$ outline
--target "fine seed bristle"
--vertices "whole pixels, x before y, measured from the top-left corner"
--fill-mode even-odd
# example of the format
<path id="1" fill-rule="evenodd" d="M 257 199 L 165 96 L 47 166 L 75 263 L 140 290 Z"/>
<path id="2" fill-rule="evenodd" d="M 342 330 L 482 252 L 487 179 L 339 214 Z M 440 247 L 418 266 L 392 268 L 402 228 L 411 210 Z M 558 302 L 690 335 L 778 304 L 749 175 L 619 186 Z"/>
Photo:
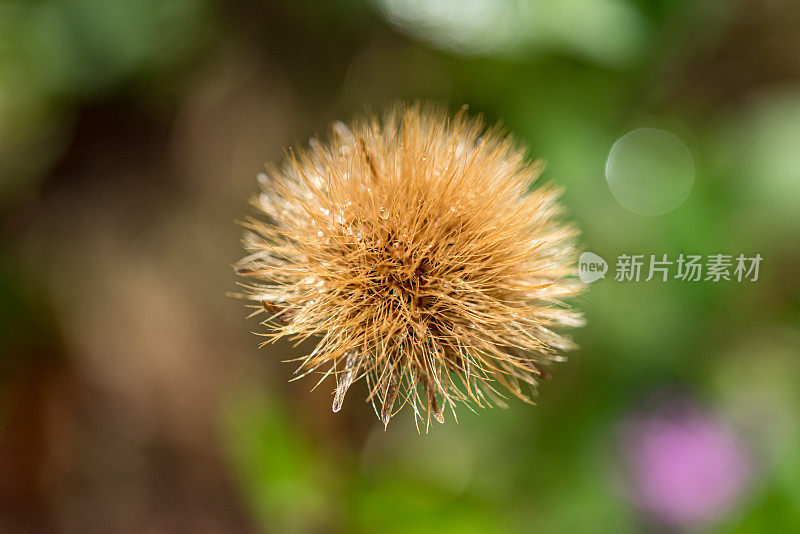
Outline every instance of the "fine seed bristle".
<path id="1" fill-rule="evenodd" d="M 384 388 L 381 403 L 382 407 L 381 412 L 381 419 L 385 426 L 387 426 L 391 417 L 395 401 L 399 391 L 396 375 L 392 373 L 386 382 Z"/>
<path id="2" fill-rule="evenodd" d="M 337 377 L 337 383 L 332 408 L 333 412 L 338 412 L 342 406 L 346 392 L 355 380 L 361 364 L 361 356 L 354 351 L 350 351 L 346 357 L 345 368 L 341 375 Z"/>
<path id="3" fill-rule="evenodd" d="M 406 404 L 412 404 L 415 417 L 444 422 L 444 410 L 463 402 L 481 407 L 504 403 L 502 388 L 527 403 L 538 382 L 549 376 L 544 366 L 575 345 L 557 330 L 567 326 L 581 326 L 582 318 L 563 301 L 583 290 L 573 275 L 575 228 L 562 221 L 557 189 L 550 185 L 529 189 L 541 170 L 540 163 L 527 161 L 523 150 L 497 127 L 487 129 L 479 119 L 468 118 L 464 109 L 451 118 L 442 109 L 413 105 L 395 107 L 381 118 L 366 117 L 349 126 L 337 121 L 328 141 L 310 140 L 307 150 L 289 150 L 282 167 L 269 166 L 258 178 L 261 189 L 252 203 L 264 218 L 244 221 L 247 256 L 235 266 L 248 297 L 264 318 L 266 344 L 285 336 L 297 343 L 316 337 L 317 347 L 301 359 L 296 378 L 312 373 L 335 377 L 332 411 L 341 411 L 346 393 L 357 379 L 366 378 L 370 400 L 384 426 Z"/>

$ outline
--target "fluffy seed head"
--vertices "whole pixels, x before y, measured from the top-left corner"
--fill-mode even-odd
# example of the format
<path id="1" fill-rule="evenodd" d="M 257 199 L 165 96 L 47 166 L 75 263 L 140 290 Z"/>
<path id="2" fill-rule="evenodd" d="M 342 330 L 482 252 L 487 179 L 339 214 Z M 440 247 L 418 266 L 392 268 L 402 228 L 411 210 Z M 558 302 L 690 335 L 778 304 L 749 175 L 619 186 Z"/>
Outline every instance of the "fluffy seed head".
<path id="1" fill-rule="evenodd" d="M 380 118 L 366 117 L 349 126 L 336 122 L 327 144 L 312 139 L 307 150 L 288 153 L 285 163 L 259 176 L 261 191 L 253 203 L 263 216 L 246 221 L 245 246 L 249 253 L 237 266 L 237 273 L 247 277 L 247 295 L 270 328 L 265 343 L 284 337 L 301 340 L 311 337 L 319 339 L 315 349 L 300 359 L 299 376 L 315 373 L 335 378 L 333 410 L 339 411 L 348 388 L 363 376 L 368 384 L 368 397 L 385 425 L 404 404 L 412 404 L 416 421 L 444 420 L 444 409 L 462 401 L 469 405 L 501 404 L 506 390 L 526 402 L 545 372 L 542 366 L 573 346 L 567 338 L 553 331 L 553 327 L 579 325 L 582 319 L 561 300 L 581 290 L 572 277 L 574 228 L 560 221 L 556 190 L 551 185 L 529 190 L 540 169 L 525 158 L 523 150 L 497 128 L 486 129 L 480 119 L 469 119 L 463 110 L 451 119 L 442 109 L 399 105 Z"/>

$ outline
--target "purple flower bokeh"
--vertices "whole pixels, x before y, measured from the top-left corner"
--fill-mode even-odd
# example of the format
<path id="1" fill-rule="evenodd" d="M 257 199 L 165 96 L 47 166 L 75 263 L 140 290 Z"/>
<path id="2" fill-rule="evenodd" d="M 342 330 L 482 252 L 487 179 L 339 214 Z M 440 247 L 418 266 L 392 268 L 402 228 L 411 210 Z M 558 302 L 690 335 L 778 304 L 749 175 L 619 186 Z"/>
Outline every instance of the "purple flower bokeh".
<path id="1" fill-rule="evenodd" d="M 623 432 L 623 453 L 629 472 L 630 496 L 644 512 L 657 521 L 680 528 L 701 526 L 722 518 L 731 510 L 748 485 L 752 470 L 746 449 L 737 439 L 734 433 L 717 418 L 684 401 L 662 404 L 657 410 L 632 416 Z"/>

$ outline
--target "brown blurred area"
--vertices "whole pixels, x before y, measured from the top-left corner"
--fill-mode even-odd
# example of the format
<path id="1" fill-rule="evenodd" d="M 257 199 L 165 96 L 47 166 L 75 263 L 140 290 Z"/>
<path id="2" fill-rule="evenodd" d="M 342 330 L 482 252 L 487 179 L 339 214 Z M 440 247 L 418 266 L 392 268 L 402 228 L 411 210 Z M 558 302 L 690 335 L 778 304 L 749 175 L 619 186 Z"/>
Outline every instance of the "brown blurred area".
<path id="1" fill-rule="evenodd" d="M 253 342 L 240 322 L 243 314 L 230 311 L 240 304 L 223 298 L 234 287 L 229 267 L 218 258 L 236 259 L 238 231 L 232 221 L 244 211 L 253 173 L 265 157 L 287 141 L 287 125 L 293 111 L 280 77 L 226 59 L 209 76 L 171 113 L 134 109 L 123 101 L 79 111 L 70 144 L 40 192 L 6 222 L 21 252 L 23 269 L 36 284 L 29 290 L 47 301 L 46 315 L 63 335 L 62 343 L 31 347 L 32 353 L 19 355 L 12 375 L 3 377 L 7 413 L 0 454 L 4 531 L 125 532 L 245 532 L 253 530 L 222 459 L 218 442 L 219 397 L 237 372 L 264 373 L 252 356 Z"/>

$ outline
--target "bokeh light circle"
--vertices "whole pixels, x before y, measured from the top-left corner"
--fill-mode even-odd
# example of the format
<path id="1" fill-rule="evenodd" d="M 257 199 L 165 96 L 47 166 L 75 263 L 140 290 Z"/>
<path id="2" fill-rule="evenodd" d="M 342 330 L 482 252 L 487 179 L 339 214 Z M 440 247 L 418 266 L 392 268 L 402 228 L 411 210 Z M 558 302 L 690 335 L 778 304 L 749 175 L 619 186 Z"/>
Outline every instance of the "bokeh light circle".
<path id="1" fill-rule="evenodd" d="M 674 134 L 665 130 L 650 128 L 640 128 L 627 133 L 615 142 L 611 149 L 605 168 L 606 179 L 615 198 L 626 208 L 641 215 L 650 216 L 663 215 L 675 209 L 688 197 L 694 183 L 695 169 L 692 155 L 686 145 Z"/>

